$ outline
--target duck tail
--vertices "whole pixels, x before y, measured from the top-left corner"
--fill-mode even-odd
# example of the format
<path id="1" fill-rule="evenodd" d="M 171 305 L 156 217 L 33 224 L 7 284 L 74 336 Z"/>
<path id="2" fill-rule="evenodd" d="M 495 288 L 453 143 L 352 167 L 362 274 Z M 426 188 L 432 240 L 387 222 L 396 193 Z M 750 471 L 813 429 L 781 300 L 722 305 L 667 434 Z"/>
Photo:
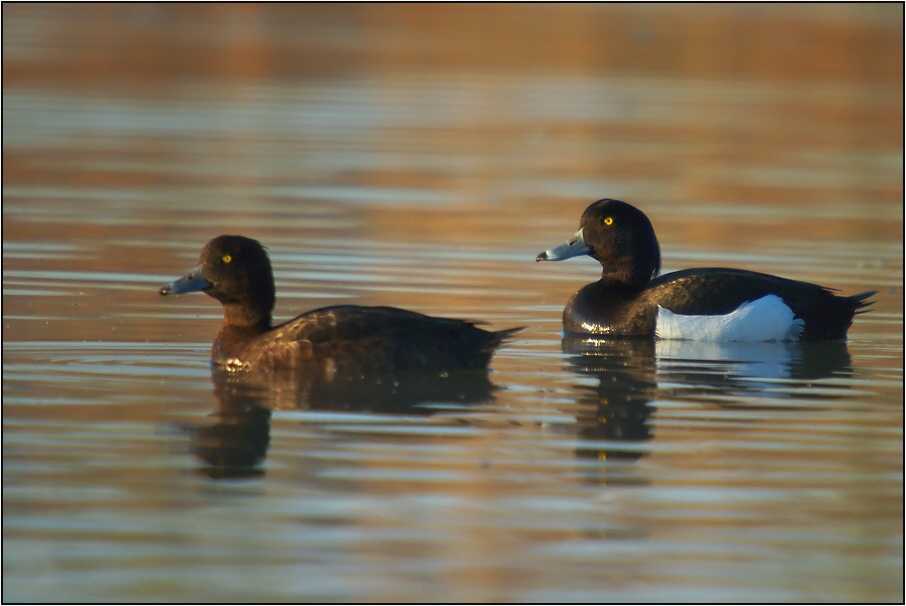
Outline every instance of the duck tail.
<path id="1" fill-rule="evenodd" d="M 491 350 L 495 349 L 504 343 L 509 341 L 513 335 L 525 329 L 525 327 L 517 327 L 499 331 L 495 331 L 490 333 L 493 337 L 486 346 L 485 350 Z"/>
<path id="2" fill-rule="evenodd" d="M 459 367 L 465 369 L 487 369 L 492 357 L 500 346 L 516 333 L 524 329 L 524 327 L 520 327 L 496 331 L 487 331 L 476 327 L 472 324 L 474 330 L 464 337 L 466 341 L 463 346 L 456 348 L 462 356 Z"/>
<path id="3" fill-rule="evenodd" d="M 865 313 L 871 310 L 863 309 L 874 304 L 876 302 L 866 300 L 877 293 L 877 291 L 869 291 L 846 297 L 851 304 L 855 314 Z"/>

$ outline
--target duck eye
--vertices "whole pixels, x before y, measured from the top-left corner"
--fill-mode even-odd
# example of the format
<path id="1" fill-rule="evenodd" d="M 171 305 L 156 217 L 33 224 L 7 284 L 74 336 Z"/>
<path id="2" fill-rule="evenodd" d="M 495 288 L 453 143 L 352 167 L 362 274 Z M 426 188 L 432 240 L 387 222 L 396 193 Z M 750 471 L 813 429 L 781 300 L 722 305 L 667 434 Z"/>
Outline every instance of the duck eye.
<path id="1" fill-rule="evenodd" d="M 229 264 L 232 260 L 232 256 L 228 254 L 226 254 L 221 257 L 221 259 L 225 264 Z"/>
<path id="2" fill-rule="evenodd" d="M 608 216 L 603 219 L 602 223 L 606 226 L 610 227 L 613 223 L 613 218 Z"/>

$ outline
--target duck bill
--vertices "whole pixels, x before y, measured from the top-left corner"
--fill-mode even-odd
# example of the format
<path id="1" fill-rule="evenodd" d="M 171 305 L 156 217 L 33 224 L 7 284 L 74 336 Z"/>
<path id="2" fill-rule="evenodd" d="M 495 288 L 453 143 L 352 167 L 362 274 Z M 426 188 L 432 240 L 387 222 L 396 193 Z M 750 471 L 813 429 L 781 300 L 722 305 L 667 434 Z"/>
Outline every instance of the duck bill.
<path id="1" fill-rule="evenodd" d="M 591 250 L 584 240 L 583 229 L 580 228 L 572 238 L 565 243 L 541 253 L 536 257 L 536 261 L 559 261 L 583 255 L 588 254 Z"/>
<path id="2" fill-rule="evenodd" d="M 210 282 L 203 277 L 201 264 L 191 270 L 187 275 L 164 286 L 159 291 L 161 295 L 179 294 L 204 290 L 212 286 Z"/>

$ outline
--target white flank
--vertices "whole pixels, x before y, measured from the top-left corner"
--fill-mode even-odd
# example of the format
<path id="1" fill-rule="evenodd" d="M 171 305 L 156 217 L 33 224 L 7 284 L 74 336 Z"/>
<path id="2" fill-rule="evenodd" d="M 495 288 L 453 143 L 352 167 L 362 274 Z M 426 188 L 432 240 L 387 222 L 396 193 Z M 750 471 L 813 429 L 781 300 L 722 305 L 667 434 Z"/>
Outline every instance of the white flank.
<path id="1" fill-rule="evenodd" d="M 803 320 L 794 318 L 792 310 L 777 295 L 768 295 L 760 299 L 745 303 L 729 314 L 712 316 L 676 314 L 659 306 L 656 322 L 656 337 L 663 339 L 679 339 L 716 342 L 721 341 L 735 341 L 748 342 L 798 340 L 804 325 Z"/>

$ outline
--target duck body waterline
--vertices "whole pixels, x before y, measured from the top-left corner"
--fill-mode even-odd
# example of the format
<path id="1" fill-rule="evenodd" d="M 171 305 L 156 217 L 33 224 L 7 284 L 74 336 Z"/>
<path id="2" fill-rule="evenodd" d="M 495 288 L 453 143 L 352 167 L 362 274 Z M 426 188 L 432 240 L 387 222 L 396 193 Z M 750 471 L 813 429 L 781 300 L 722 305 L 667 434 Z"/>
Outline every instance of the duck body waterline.
<path id="1" fill-rule="evenodd" d="M 563 314 L 564 330 L 577 334 L 597 334 L 617 337 L 668 338 L 713 341 L 843 340 L 856 312 L 872 303 L 865 301 L 874 291 L 843 298 L 821 286 L 762 273 L 730 268 L 699 268 L 683 270 L 660 276 L 660 249 L 651 223 L 642 212 L 625 202 L 605 198 L 589 206 L 581 218 L 579 230 L 569 242 L 539 254 L 537 260 L 557 261 L 583 255 L 590 255 L 602 264 L 602 279 L 581 289 L 568 301 Z"/>
<path id="2" fill-rule="evenodd" d="M 311 374 L 328 381 L 341 377 L 354 378 L 365 374 L 410 371 L 442 371 L 486 368 L 497 347 L 518 330 L 486 331 L 471 322 L 429 316 L 398 308 L 343 305 L 312 310 L 282 324 L 271 326 L 275 292 L 271 265 L 265 250 L 257 241 L 241 236 L 223 235 L 208 242 L 201 253 L 198 266 L 184 276 L 159 290 L 162 295 L 178 294 L 200 290 L 220 301 L 224 310 L 224 319 L 212 345 L 212 361 L 219 366 L 232 369 L 287 370 Z"/>

